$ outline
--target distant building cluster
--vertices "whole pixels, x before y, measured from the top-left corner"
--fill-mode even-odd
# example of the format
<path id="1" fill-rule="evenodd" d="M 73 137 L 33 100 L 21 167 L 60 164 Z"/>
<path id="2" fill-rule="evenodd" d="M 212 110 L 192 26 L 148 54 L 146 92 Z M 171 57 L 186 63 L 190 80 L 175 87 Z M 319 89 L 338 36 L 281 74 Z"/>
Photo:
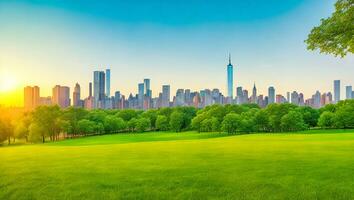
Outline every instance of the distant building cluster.
<path id="1" fill-rule="evenodd" d="M 24 88 L 24 106 L 28 111 L 42 105 L 57 105 L 62 108 L 66 108 L 70 106 L 89 109 L 139 109 L 143 110 L 167 107 L 188 106 L 192 106 L 197 108 L 201 108 L 215 104 L 241 104 L 252 103 L 257 104 L 261 107 L 265 107 L 270 104 L 277 103 L 290 103 L 301 106 L 310 106 L 314 108 L 319 108 L 328 104 L 340 102 L 341 90 L 340 80 L 334 80 L 333 96 L 331 92 L 321 93 L 318 90 L 310 99 L 305 99 L 303 94 L 296 91 L 286 93 L 286 97 L 280 94 L 276 94 L 274 86 L 269 87 L 267 96 L 257 94 L 256 84 L 254 84 L 251 95 L 247 90 L 240 87 L 236 87 L 236 95 L 234 98 L 233 66 L 231 63 L 231 56 L 229 56 L 229 62 L 227 66 L 227 96 L 224 96 L 219 89 L 206 89 L 198 91 L 192 91 L 189 89 L 177 89 L 175 96 L 171 99 L 171 92 L 170 85 L 162 85 L 161 91 L 157 97 L 152 97 L 152 91 L 150 85 L 150 79 L 146 78 L 142 82 L 138 84 L 137 94 L 133 95 L 132 93 L 127 97 L 118 90 L 111 96 L 111 72 L 109 68 L 104 71 L 93 71 L 93 82 L 88 83 L 89 94 L 87 98 L 82 98 L 81 93 L 81 86 L 76 82 L 71 99 L 70 92 L 70 87 L 66 86 L 57 85 L 52 88 L 52 97 L 40 97 L 40 88 L 37 86 L 28 86 Z M 346 99 L 353 99 L 354 97 L 352 86 L 346 86 Z"/>

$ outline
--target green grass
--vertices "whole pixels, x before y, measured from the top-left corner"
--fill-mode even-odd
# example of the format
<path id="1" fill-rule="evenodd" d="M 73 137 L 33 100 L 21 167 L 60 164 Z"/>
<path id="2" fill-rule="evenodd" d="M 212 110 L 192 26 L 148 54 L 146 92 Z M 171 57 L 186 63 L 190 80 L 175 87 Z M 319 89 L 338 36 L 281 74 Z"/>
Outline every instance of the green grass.
<path id="1" fill-rule="evenodd" d="M 0 199 L 141 199 L 354 199 L 354 130 L 345 131 L 333 130 L 317 130 L 292 134 L 256 134 L 231 136 L 215 133 L 165 133 L 123 134 L 99 136 L 68 140 L 60 142 L 46 144 L 0 147 Z"/>

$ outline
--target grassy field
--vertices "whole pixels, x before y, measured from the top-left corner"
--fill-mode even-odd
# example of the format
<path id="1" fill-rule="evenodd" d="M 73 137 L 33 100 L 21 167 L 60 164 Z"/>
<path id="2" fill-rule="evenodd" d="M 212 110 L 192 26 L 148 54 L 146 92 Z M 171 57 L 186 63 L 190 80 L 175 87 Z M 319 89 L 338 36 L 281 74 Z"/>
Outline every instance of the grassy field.
<path id="1" fill-rule="evenodd" d="M 157 133 L 106 135 L 69 140 L 46 144 L 0 147 L 0 199 L 147 199 L 354 199 L 354 131 L 324 131 L 320 130 L 293 134 L 258 134 L 231 136 L 215 133 Z"/>

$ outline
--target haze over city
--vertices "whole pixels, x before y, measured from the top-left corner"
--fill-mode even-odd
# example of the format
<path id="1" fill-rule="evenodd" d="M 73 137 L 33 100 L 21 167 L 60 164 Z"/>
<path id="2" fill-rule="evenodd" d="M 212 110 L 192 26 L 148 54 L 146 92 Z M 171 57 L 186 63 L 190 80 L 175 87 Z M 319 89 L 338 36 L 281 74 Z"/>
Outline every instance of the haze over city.
<path id="1" fill-rule="evenodd" d="M 179 87 L 198 91 L 207 88 L 218 88 L 226 95 L 226 66 L 228 62 L 228 54 L 231 53 L 234 67 L 234 94 L 236 87 L 242 86 L 250 91 L 255 81 L 259 93 L 266 94 L 269 86 L 274 86 L 277 92 L 284 95 L 295 90 L 303 92 L 307 98 L 317 91 L 326 92 L 333 90 L 333 80 L 340 79 L 343 86 L 353 84 L 354 60 L 352 55 L 342 58 L 307 51 L 304 42 L 311 28 L 319 23 L 321 18 L 329 16 L 333 11 L 334 1 L 299 1 L 291 0 L 281 4 L 277 0 L 264 2 L 256 1 L 249 3 L 238 1 L 219 3 L 215 2 L 200 6 L 203 2 L 185 3 L 165 3 L 160 1 L 142 2 L 138 4 L 118 3 L 98 3 L 86 5 L 84 1 L 39 2 L 33 1 L 0 1 L 0 83 L 0 104 L 11 105 L 23 105 L 23 87 L 27 85 L 40 85 L 42 96 L 50 96 L 54 86 L 58 84 L 74 87 L 76 82 L 80 83 L 83 97 L 88 95 L 88 82 L 92 82 L 92 71 L 109 69 L 112 71 L 111 82 L 112 91 L 120 90 L 122 94 L 137 93 L 137 84 L 144 78 L 151 78 L 152 96 L 157 96 L 163 84 L 170 84 L 172 96 Z"/>

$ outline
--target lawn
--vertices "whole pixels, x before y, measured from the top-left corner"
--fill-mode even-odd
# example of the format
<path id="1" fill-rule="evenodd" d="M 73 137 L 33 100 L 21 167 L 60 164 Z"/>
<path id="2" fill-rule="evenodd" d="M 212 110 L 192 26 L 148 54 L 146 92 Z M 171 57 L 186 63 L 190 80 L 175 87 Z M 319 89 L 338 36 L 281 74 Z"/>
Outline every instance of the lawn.
<path id="1" fill-rule="evenodd" d="M 0 199 L 141 199 L 354 199 L 354 131 L 323 131 L 319 130 L 292 134 L 257 134 L 230 136 L 217 133 L 163 133 L 123 134 L 99 136 L 68 140 L 60 142 L 44 144 L 0 147 Z"/>

